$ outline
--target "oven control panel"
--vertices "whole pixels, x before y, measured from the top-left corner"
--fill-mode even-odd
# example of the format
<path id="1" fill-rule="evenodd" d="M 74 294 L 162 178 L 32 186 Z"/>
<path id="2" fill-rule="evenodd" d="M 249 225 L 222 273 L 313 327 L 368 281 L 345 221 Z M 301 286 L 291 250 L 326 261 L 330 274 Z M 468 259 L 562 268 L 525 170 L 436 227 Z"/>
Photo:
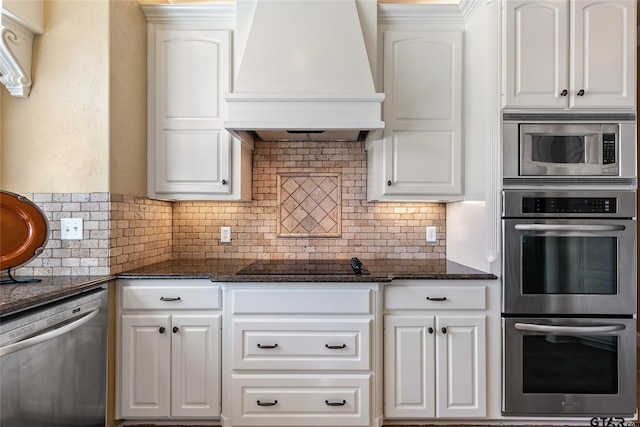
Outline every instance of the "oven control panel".
<path id="1" fill-rule="evenodd" d="M 522 213 L 613 213 L 617 213 L 617 199 L 614 197 L 609 198 L 605 197 L 598 197 L 594 198 L 584 197 L 522 197 Z"/>
<path id="2" fill-rule="evenodd" d="M 602 148 L 603 162 L 604 165 L 615 164 L 616 160 L 615 134 L 611 133 L 603 133 L 603 144 Z"/>

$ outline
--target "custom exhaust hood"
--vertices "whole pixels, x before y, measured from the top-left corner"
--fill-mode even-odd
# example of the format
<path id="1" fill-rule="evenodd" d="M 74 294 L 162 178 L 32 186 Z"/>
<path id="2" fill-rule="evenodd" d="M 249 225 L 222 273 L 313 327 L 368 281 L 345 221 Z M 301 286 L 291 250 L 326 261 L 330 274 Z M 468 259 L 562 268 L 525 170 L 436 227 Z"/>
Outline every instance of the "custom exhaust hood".
<path id="1" fill-rule="evenodd" d="M 239 62 L 233 92 L 225 95 L 228 108 L 228 119 L 223 126 L 238 137 L 242 131 L 251 132 L 264 141 L 361 141 L 369 132 L 385 128 L 381 118 L 381 105 L 385 94 L 376 93 L 371 64 L 375 64 L 376 42 L 377 3 L 373 0 L 237 0 L 237 31 Z"/>

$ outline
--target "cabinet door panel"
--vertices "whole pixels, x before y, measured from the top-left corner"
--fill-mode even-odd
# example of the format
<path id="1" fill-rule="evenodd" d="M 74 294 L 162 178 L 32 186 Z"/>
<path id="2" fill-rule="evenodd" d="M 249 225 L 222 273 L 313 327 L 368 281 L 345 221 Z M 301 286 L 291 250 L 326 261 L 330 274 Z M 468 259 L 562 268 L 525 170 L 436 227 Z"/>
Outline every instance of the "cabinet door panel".
<path id="1" fill-rule="evenodd" d="M 572 5 L 572 26 L 573 30 L 572 48 L 574 67 L 570 105 L 575 108 L 584 107 L 588 108 L 601 107 L 634 107 L 636 98 L 634 78 L 635 40 L 635 11 L 632 7 L 632 2 L 617 1 L 597 2 L 574 1 Z M 579 90 L 584 90 L 584 96 L 577 96 Z"/>
<path id="2" fill-rule="evenodd" d="M 485 328 L 486 316 L 479 315 L 475 316 L 456 317 L 442 316 L 437 317 L 437 377 L 437 417 L 484 417 L 486 413 L 486 333 Z"/>
<path id="3" fill-rule="evenodd" d="M 420 418 L 435 417 L 434 401 L 435 363 L 434 356 L 435 350 L 433 329 L 434 325 L 434 316 L 406 316 L 390 315 L 384 317 L 384 381 L 385 385 L 384 406 L 384 417 L 409 417 Z"/>
<path id="4" fill-rule="evenodd" d="M 384 84 L 386 97 L 383 111 L 386 125 L 383 135 L 383 149 L 378 152 L 382 155 L 382 173 L 371 175 L 380 186 L 381 200 L 388 196 L 389 200 L 427 200 L 445 196 L 457 196 L 462 194 L 462 125 L 461 116 L 462 90 L 462 33 L 458 31 L 384 31 Z"/>
<path id="5" fill-rule="evenodd" d="M 214 417 L 220 414 L 221 377 L 220 350 L 220 315 L 173 315 L 172 320 L 172 400 L 172 416 L 207 417 Z"/>
<path id="6" fill-rule="evenodd" d="M 161 193 L 184 192 L 213 192 L 222 194 L 230 192 L 230 185 L 223 184 L 223 179 L 228 181 L 230 174 L 230 137 L 226 131 L 213 130 L 209 131 L 191 131 L 182 130 L 178 131 L 160 131 L 160 140 L 156 150 L 156 160 L 161 167 L 156 169 L 156 192 Z"/>
<path id="7" fill-rule="evenodd" d="M 539 2 L 527 0 L 510 0 L 506 2 L 506 50 L 507 66 L 505 82 L 505 102 L 507 107 L 565 108 L 567 104 L 567 96 L 561 95 L 564 90 L 569 90 L 568 79 L 568 2 L 564 0 Z"/>
<path id="8" fill-rule="evenodd" d="M 170 324 L 168 315 L 122 315 L 122 365 L 121 404 L 123 417 L 166 417 L 170 415 L 170 397 L 169 393 L 170 383 L 170 356 L 171 334 L 169 328 Z"/>
<path id="9" fill-rule="evenodd" d="M 390 178 L 391 184 L 386 186 L 385 194 L 393 195 L 430 194 L 453 194 L 461 192 L 461 176 L 458 172 L 461 162 L 461 154 L 459 136 L 454 131 L 422 130 L 401 130 L 388 132 L 384 139 L 387 174 Z"/>
<path id="10" fill-rule="evenodd" d="M 230 196 L 236 184 L 231 182 L 231 164 L 233 152 L 231 148 L 232 140 L 230 134 L 222 126 L 227 114 L 226 104 L 221 100 L 224 93 L 231 92 L 231 74 L 230 31 L 199 29 L 165 29 L 156 30 L 150 46 L 149 82 L 150 86 L 149 124 L 148 191 L 151 197 L 174 199 L 207 199 Z"/>

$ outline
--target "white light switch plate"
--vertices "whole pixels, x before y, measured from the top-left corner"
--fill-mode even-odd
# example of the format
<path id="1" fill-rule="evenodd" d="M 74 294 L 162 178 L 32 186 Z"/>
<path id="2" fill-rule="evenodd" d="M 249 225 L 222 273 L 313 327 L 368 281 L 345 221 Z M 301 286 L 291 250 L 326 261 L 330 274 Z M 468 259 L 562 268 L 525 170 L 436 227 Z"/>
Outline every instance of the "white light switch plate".
<path id="1" fill-rule="evenodd" d="M 61 240 L 83 240 L 83 218 L 61 218 Z"/>

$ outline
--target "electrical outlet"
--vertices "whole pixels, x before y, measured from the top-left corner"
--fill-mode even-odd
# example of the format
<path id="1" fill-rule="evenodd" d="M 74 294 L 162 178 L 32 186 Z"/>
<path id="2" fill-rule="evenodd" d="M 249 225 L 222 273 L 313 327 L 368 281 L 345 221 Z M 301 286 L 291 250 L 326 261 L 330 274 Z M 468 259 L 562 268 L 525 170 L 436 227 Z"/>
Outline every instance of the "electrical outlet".
<path id="1" fill-rule="evenodd" d="M 61 240 L 83 240 L 83 218 L 61 218 Z"/>
<path id="2" fill-rule="evenodd" d="M 426 229 L 426 242 L 431 243 L 435 243 L 437 240 L 437 228 L 434 226 L 427 226 Z"/>
<path id="3" fill-rule="evenodd" d="M 224 226 L 220 228 L 220 239 L 221 243 L 230 243 L 231 241 L 231 227 L 226 227 Z"/>

